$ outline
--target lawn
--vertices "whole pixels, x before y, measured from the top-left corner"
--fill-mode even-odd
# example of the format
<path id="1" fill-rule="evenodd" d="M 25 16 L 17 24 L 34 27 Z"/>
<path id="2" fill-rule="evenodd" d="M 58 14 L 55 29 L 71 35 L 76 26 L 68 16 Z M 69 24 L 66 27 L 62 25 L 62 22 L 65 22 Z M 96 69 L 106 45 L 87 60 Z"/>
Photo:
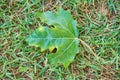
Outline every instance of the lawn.
<path id="1" fill-rule="evenodd" d="M 0 0 L 0 80 L 120 80 L 120 0 Z M 83 40 L 79 43 L 79 52 L 75 57 L 74 61 L 66 68 L 62 65 L 58 66 L 59 65 L 54 65 L 54 66 L 49 63 L 47 56 L 49 53 L 48 49 L 47 51 L 41 52 L 39 47 L 29 46 L 27 42 L 26 43 L 26 38 L 36 29 L 41 25 L 40 19 L 35 13 L 39 11 L 40 12 L 44 12 L 49 11 L 56 12 L 58 7 L 61 7 L 66 10 L 69 10 L 77 22 L 77 27 L 79 31 L 79 38 Z"/>

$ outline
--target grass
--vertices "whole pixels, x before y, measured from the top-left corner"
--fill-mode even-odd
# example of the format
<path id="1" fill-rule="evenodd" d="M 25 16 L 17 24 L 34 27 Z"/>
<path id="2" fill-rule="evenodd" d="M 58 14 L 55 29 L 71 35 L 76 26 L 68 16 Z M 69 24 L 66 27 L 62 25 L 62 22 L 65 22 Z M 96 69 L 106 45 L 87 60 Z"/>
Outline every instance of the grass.
<path id="1" fill-rule="evenodd" d="M 25 80 L 23 79 L 30 80 L 92 80 L 90 79 L 97 80 L 119 80 L 120 78 L 120 1 L 118 0 L 0 0 L 0 79 L 3 80 Z M 41 12 L 45 11 L 50 10 L 55 12 L 57 7 L 58 7 L 61 6 L 65 9 L 69 9 L 74 17 L 77 21 L 77 26 L 79 30 L 80 38 L 89 45 L 92 50 L 94 51 L 95 55 L 91 54 L 91 53 L 88 48 L 83 45 L 80 42 L 80 51 L 77 55 L 73 63 L 66 69 L 62 66 L 53 66 L 49 64 L 46 56 L 47 56 L 48 52 L 41 53 L 39 48 L 31 47 L 27 44 L 25 40 L 28 35 L 35 29 L 40 26 L 40 20 L 35 14 L 36 11 L 41 11 Z"/>

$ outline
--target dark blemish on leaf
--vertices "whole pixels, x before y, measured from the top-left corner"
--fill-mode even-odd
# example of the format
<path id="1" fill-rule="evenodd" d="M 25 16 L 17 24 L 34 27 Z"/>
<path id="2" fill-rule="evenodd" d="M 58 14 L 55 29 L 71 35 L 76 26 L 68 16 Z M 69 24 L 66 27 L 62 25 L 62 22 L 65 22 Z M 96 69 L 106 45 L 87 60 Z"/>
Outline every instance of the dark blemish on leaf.
<path id="1" fill-rule="evenodd" d="M 51 28 L 56 28 L 52 25 L 48 26 Z"/>
<path id="2" fill-rule="evenodd" d="M 56 53 L 57 52 L 57 48 L 54 48 L 52 51 L 52 53 Z"/>
<path id="3" fill-rule="evenodd" d="M 45 23 L 41 22 L 41 25 L 44 26 L 51 28 L 56 28 L 52 25 L 49 25 Z"/>

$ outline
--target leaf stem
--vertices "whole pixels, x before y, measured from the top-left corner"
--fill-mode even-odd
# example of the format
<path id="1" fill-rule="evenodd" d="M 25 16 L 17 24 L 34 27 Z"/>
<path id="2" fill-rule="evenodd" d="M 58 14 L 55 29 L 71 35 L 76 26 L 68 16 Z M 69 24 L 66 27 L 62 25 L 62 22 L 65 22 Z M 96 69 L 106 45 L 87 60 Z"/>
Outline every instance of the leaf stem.
<path id="1" fill-rule="evenodd" d="M 88 48 L 91 53 L 98 59 L 102 59 L 103 60 L 102 58 L 98 57 L 99 56 L 95 54 L 95 53 L 87 43 L 80 38 L 78 38 L 78 39 L 84 47 Z"/>

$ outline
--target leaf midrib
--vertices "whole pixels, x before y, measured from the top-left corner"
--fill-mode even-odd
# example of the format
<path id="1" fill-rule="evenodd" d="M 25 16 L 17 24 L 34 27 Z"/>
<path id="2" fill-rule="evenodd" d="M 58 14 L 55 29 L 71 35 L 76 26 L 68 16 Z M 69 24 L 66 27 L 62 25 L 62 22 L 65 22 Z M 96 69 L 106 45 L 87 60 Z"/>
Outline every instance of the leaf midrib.
<path id="1" fill-rule="evenodd" d="M 33 38 L 34 39 L 79 39 L 75 37 L 76 38 Z M 32 39 L 32 38 L 31 38 L 31 39 Z"/>

